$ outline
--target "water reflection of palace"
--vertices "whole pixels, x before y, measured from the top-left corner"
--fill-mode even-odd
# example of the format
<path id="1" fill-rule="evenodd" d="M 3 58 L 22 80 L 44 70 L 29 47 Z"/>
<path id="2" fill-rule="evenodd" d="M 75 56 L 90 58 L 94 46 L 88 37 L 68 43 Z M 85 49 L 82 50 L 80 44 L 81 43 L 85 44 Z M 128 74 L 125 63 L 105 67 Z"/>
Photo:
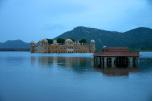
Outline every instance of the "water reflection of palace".
<path id="1" fill-rule="evenodd" d="M 84 57 L 65 57 L 49 56 L 32 56 L 31 58 L 31 62 L 34 66 L 34 64 L 44 68 L 44 67 L 48 68 L 57 67 L 63 68 L 62 67 L 66 69 L 66 68 L 70 68 L 72 70 L 76 72 L 80 72 L 88 70 L 95 71 L 93 70 L 98 71 L 109 76 L 116 76 L 129 75 L 129 73 L 133 72 L 137 72 L 138 70 L 137 66 L 136 68 L 104 68 L 94 67 L 93 59 L 92 58 Z"/>
<path id="2" fill-rule="evenodd" d="M 68 68 L 70 68 L 74 70 L 82 70 L 91 69 L 93 66 L 93 60 L 92 58 L 82 57 L 61 57 L 51 56 L 53 57 L 47 56 L 42 56 L 36 57 L 32 56 L 31 59 L 31 63 L 40 64 L 38 65 L 44 66 L 49 68 L 53 66 L 58 66 Z"/>

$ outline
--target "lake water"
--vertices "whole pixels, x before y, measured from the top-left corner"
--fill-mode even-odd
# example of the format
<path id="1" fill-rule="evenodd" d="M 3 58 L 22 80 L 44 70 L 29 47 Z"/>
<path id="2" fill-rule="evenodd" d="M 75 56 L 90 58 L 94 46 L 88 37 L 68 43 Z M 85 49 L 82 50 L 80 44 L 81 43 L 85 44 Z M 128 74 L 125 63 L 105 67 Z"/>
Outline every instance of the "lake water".
<path id="1" fill-rule="evenodd" d="M 126 73 L 125 75 L 120 75 L 104 72 L 103 71 L 93 67 L 93 58 L 92 54 L 33 54 L 26 52 L 0 52 L 0 101 L 152 101 L 152 52 L 144 52 L 140 53 L 141 60 L 138 69 L 134 71 Z"/>

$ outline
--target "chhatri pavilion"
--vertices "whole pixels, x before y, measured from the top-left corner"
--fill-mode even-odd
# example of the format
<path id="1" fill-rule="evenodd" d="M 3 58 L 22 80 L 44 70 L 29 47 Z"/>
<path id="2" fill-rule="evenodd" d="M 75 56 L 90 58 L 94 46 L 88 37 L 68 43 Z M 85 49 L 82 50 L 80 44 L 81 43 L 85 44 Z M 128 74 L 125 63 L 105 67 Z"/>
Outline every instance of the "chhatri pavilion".
<path id="1" fill-rule="evenodd" d="M 112 48 L 108 47 L 110 48 L 103 48 L 102 51 L 98 52 L 94 54 L 94 65 L 98 67 L 107 68 L 116 68 L 114 67 L 122 68 L 133 67 L 137 67 L 138 62 L 139 52 L 134 51 L 130 51 L 127 47 L 110 47 Z"/>

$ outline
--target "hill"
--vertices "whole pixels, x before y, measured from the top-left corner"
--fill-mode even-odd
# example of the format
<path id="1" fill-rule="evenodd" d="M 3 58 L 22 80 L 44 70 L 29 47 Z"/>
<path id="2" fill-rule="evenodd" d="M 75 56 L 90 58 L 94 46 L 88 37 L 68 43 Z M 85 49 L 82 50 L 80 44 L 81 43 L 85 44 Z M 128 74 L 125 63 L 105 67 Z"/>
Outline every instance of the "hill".
<path id="1" fill-rule="evenodd" d="M 79 27 L 77 27 L 70 31 L 64 33 L 57 37 L 55 38 L 71 38 L 77 40 L 79 40 L 83 38 L 87 39 L 88 41 L 94 39 L 96 42 L 96 47 L 98 50 L 104 46 L 115 47 L 113 46 L 120 47 L 128 47 L 132 49 L 139 49 L 145 50 L 152 49 L 152 29 L 148 28 L 141 27 L 139 28 L 133 29 L 129 31 L 122 33 L 123 32 L 108 31 L 94 28 L 90 28 L 81 26 Z"/>
<path id="2" fill-rule="evenodd" d="M 95 28 L 91 28 L 80 26 L 75 28 L 70 31 L 68 31 L 64 33 L 57 37 L 55 38 L 63 38 L 65 39 L 70 38 L 76 40 L 85 39 L 88 41 L 92 40 L 93 38 L 96 42 L 96 46 L 97 50 L 100 50 L 103 46 L 114 47 L 128 47 L 132 49 L 141 50 L 152 50 L 152 29 L 143 27 L 136 28 L 122 33 L 123 32 L 109 31 L 103 30 Z M 29 50 L 30 48 L 30 44 L 25 42 L 21 40 L 9 40 L 5 42 L 4 43 L 0 42 L 0 51 L 9 51 L 7 50 L 13 51 L 17 51 L 15 50 L 22 51 Z"/>
<path id="3" fill-rule="evenodd" d="M 0 43 L 0 50 L 3 51 L 7 51 L 5 50 L 10 51 L 16 51 L 16 50 L 20 51 L 29 50 L 30 44 L 25 42 L 21 40 L 9 40 L 3 43 Z"/>

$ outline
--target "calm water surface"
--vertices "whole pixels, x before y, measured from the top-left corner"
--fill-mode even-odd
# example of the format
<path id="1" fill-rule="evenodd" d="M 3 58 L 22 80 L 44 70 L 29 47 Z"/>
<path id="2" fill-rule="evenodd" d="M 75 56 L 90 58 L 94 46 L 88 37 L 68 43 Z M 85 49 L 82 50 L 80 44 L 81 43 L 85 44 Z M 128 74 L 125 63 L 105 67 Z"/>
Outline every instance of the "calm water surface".
<path id="1" fill-rule="evenodd" d="M 112 74 L 113 72 L 108 73 L 93 67 L 93 60 L 91 54 L 33 54 L 26 52 L 0 52 L 0 101 L 152 101 L 152 52 L 141 52 L 141 59 L 140 64 L 137 70 L 129 72 L 124 75 L 118 75 L 115 71 L 115 75 Z"/>

